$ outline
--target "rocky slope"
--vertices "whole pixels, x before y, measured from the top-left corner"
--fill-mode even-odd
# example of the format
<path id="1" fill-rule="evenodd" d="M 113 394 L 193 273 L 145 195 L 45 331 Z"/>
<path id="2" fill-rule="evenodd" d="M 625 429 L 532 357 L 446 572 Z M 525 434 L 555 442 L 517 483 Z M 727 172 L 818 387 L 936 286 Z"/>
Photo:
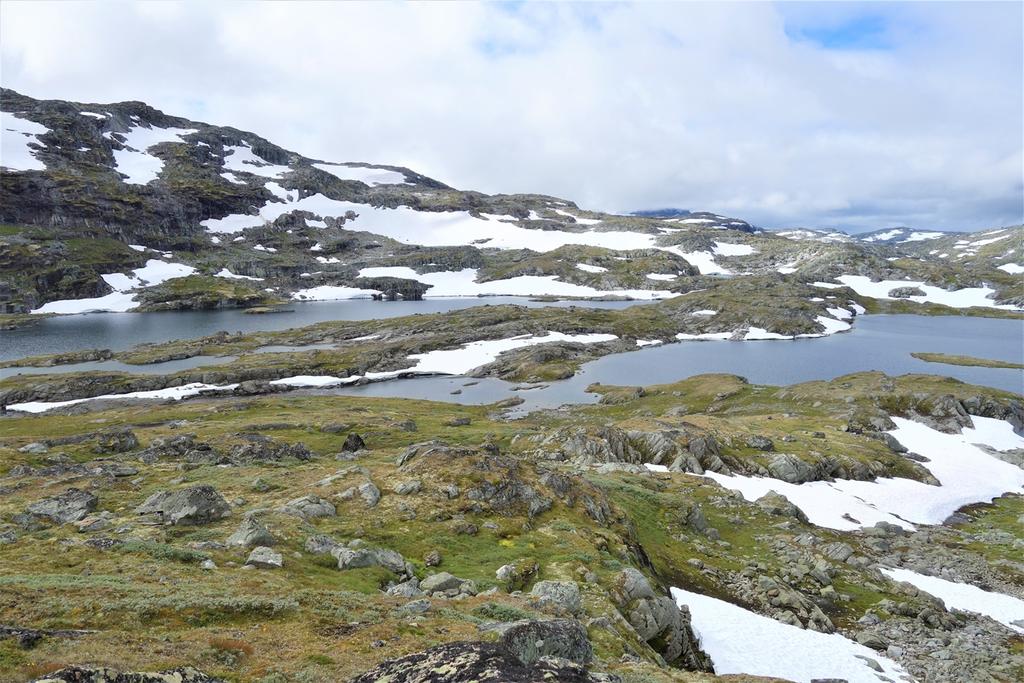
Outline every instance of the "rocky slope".
<path id="1" fill-rule="evenodd" d="M 894 378 L 866 373 L 790 387 L 755 387 L 734 376 L 710 375 L 646 389 L 605 387 L 603 403 L 505 421 L 492 416 L 495 406 L 464 406 L 405 400 L 304 396 L 199 399 L 160 405 L 95 407 L 80 414 L 0 419 L 0 586 L 0 662 L 4 680 L 111 681 L 180 680 L 96 670 L 155 671 L 190 666 L 183 680 L 322 681 L 453 681 L 472 680 L 705 681 L 729 669 L 709 611 L 693 598 L 670 597 L 669 587 L 738 605 L 745 620 L 768 615 L 793 643 L 813 637 L 839 638 L 824 650 L 801 651 L 804 658 L 834 661 L 831 678 L 874 681 L 873 667 L 899 668 L 920 680 L 1015 680 L 1024 670 L 1018 632 L 992 617 L 959 611 L 884 573 L 892 567 L 985 587 L 1006 596 L 1024 596 L 1019 494 L 965 509 L 941 525 L 826 521 L 817 507 L 803 509 L 775 492 L 755 499 L 733 490 L 747 477 L 773 477 L 777 487 L 856 481 L 903 482 L 938 492 L 958 482 L 933 480 L 927 455 L 904 451 L 902 420 L 949 439 L 990 422 L 1022 426 L 1020 397 L 929 376 Z M 850 659 L 829 659 L 846 648 Z"/>

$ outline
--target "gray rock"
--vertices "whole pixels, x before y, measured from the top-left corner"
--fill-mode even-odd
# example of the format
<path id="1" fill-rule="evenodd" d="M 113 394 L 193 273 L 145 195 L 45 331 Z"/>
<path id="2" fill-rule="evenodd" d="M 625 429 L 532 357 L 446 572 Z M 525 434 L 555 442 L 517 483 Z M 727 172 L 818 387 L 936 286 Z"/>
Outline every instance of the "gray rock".
<path id="1" fill-rule="evenodd" d="M 611 683 L 612 679 L 602 675 L 589 673 L 583 666 L 564 659 L 552 657 L 542 658 L 529 665 L 525 665 L 501 643 L 471 642 L 461 641 L 437 646 L 424 651 L 382 663 L 354 679 L 350 683 L 467 683 L 537 683 L 544 681 L 563 683 Z"/>
<path id="2" fill-rule="evenodd" d="M 791 483 L 803 483 L 815 479 L 815 471 L 812 466 L 794 455 L 780 453 L 773 457 L 767 465 L 767 469 L 773 477 Z"/>
<path id="3" fill-rule="evenodd" d="M 392 490 L 398 495 L 410 495 L 419 492 L 422 486 L 422 482 L 418 479 L 411 479 L 399 483 L 394 486 Z"/>
<path id="4" fill-rule="evenodd" d="M 270 546 L 274 545 L 276 541 L 267 528 L 262 525 L 254 516 L 246 516 L 242 521 L 237 531 L 232 534 L 225 542 L 230 546 L 252 547 L 257 546 Z"/>
<path id="5" fill-rule="evenodd" d="M 33 442 L 19 448 L 18 451 L 22 453 L 33 454 L 46 454 L 50 449 L 43 443 L 37 442 Z"/>
<path id="6" fill-rule="evenodd" d="M 419 587 L 419 581 L 414 577 L 407 581 L 394 585 L 387 589 L 386 593 L 391 596 L 411 598 L 417 598 L 423 596 L 424 592 Z"/>
<path id="7" fill-rule="evenodd" d="M 467 594 L 472 595 L 476 593 L 476 587 L 474 581 L 458 578 L 447 572 L 439 572 L 423 579 L 420 583 L 420 589 L 428 594 L 441 593 L 452 595 L 463 594 Z"/>
<path id="8" fill-rule="evenodd" d="M 55 523 L 60 524 L 75 522 L 84 518 L 98 506 L 98 498 L 91 493 L 75 488 L 69 488 L 63 494 L 41 500 L 31 504 L 27 507 L 27 512 L 36 517 L 43 518 Z"/>
<path id="9" fill-rule="evenodd" d="M 536 582 L 531 591 L 531 595 L 535 597 L 540 604 L 553 606 L 560 610 L 576 615 L 581 611 L 582 605 L 579 587 L 575 582 L 567 581 L 556 581 L 547 580 Z"/>
<path id="10" fill-rule="evenodd" d="M 134 511 L 138 514 L 156 514 L 164 524 L 183 525 L 205 524 L 224 518 L 230 514 L 230 506 L 215 488 L 208 485 L 198 485 L 175 491 L 161 491 L 152 495 Z"/>
<path id="11" fill-rule="evenodd" d="M 808 520 L 802 510 L 790 501 L 783 495 L 772 490 L 756 500 L 755 505 L 772 515 L 796 518 L 807 524 Z"/>
<path id="12" fill-rule="evenodd" d="M 139 442 L 136 436 L 132 430 L 127 428 L 104 431 L 98 436 L 96 445 L 93 450 L 98 453 L 121 453 L 136 450 L 139 446 Z"/>
<path id="13" fill-rule="evenodd" d="M 868 631 L 859 631 L 856 636 L 856 641 L 860 644 L 878 651 L 885 651 L 889 646 L 888 641 L 876 634 Z"/>
<path id="14" fill-rule="evenodd" d="M 401 554 L 393 550 L 383 548 L 349 547 L 336 547 L 330 553 L 338 560 L 338 569 L 343 570 L 373 567 L 382 567 L 398 575 L 407 576 L 412 576 L 412 567 Z"/>
<path id="15" fill-rule="evenodd" d="M 271 548 L 264 546 L 258 546 L 252 550 L 247 559 L 246 564 L 252 566 L 269 569 L 276 568 L 281 568 L 283 565 L 283 558 L 281 553 L 275 551 Z"/>
<path id="16" fill-rule="evenodd" d="M 746 444 L 748 447 L 763 451 L 770 451 L 774 450 L 774 443 L 770 438 L 760 435 L 753 435 L 746 439 Z"/>
<path id="17" fill-rule="evenodd" d="M 593 658 L 593 650 L 583 625 L 573 619 L 558 619 L 546 621 L 526 621 L 516 622 L 502 634 L 499 642 L 511 652 L 524 664 L 531 664 L 544 657 L 556 657 L 580 664 L 588 664 Z"/>
<path id="18" fill-rule="evenodd" d="M 35 679 L 35 683 L 222 683 L 223 679 L 211 677 L 200 671 L 190 667 L 184 667 L 157 673 L 151 672 L 121 672 L 108 668 L 86 668 L 75 666 L 70 666 L 44 675 L 40 678 Z"/>
<path id="19" fill-rule="evenodd" d="M 368 507 L 375 507 L 379 501 L 381 496 L 381 493 L 377 486 L 368 481 L 358 486 L 358 493 Z"/>
<path id="20" fill-rule="evenodd" d="M 663 656 L 668 663 L 693 670 L 712 671 L 710 659 L 700 649 L 698 640 L 691 627 L 689 612 L 677 606 L 674 600 L 667 595 L 656 593 L 645 576 L 633 567 L 621 571 L 617 578 L 613 597 L 622 614 L 636 631 L 638 636 Z"/>
<path id="21" fill-rule="evenodd" d="M 304 545 L 306 551 L 313 554 L 331 554 L 335 548 L 340 547 L 340 544 L 328 536 L 319 534 L 308 537 Z"/>
<path id="22" fill-rule="evenodd" d="M 281 511 L 290 514 L 301 517 L 305 519 L 311 519 L 336 516 L 336 508 L 332 503 L 315 495 L 306 495 L 287 502 L 281 509 Z"/>

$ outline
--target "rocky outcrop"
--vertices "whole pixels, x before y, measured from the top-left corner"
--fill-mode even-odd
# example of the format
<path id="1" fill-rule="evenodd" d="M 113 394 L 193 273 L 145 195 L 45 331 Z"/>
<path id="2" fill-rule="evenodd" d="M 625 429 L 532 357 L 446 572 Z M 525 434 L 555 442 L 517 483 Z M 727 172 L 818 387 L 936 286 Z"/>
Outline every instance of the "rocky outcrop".
<path id="1" fill-rule="evenodd" d="M 589 673 L 584 667 L 567 660 L 551 658 L 544 658 L 526 665 L 502 643 L 458 642 L 434 647 L 422 652 L 385 662 L 355 678 L 351 683 L 465 683 L 471 681 L 475 683 L 543 683 L 556 680 L 562 683 L 611 683 L 612 679 L 603 675 Z"/>
<path id="2" fill-rule="evenodd" d="M 667 595 L 656 593 L 645 575 L 635 568 L 627 568 L 620 573 L 616 580 L 613 596 L 620 611 L 634 629 L 641 640 L 646 642 L 670 664 L 691 670 L 712 671 L 710 658 L 700 649 L 699 640 L 691 627 L 689 612 L 678 607 L 673 599 Z"/>
<path id="3" fill-rule="evenodd" d="M 98 499 L 92 493 L 75 488 L 70 488 L 65 493 L 30 504 L 27 508 L 27 512 L 34 517 L 41 518 L 57 524 L 62 524 L 76 522 L 84 518 L 98 506 Z"/>
<path id="4" fill-rule="evenodd" d="M 161 491 L 152 495 L 135 510 L 136 514 L 145 515 L 154 515 L 161 523 L 173 525 L 197 525 L 210 523 L 230 515 L 230 506 L 216 489 L 208 485 L 199 485 L 176 491 Z"/>
<path id="5" fill-rule="evenodd" d="M 34 679 L 33 683 L 223 683 L 222 679 L 211 677 L 202 672 L 190 667 L 180 668 L 157 673 L 137 672 L 121 672 L 107 668 L 85 668 L 73 666 L 64 668 Z"/>

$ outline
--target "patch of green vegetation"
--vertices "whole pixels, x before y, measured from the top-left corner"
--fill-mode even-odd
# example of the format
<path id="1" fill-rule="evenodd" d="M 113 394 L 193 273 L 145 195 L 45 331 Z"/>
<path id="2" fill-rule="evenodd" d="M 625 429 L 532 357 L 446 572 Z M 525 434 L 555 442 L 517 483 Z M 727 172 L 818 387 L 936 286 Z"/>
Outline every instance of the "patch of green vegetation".
<path id="1" fill-rule="evenodd" d="M 910 353 L 913 357 L 926 362 L 965 366 L 996 368 L 1024 369 L 1024 363 L 974 357 L 970 356 L 939 353 L 923 352 L 914 352 Z"/>

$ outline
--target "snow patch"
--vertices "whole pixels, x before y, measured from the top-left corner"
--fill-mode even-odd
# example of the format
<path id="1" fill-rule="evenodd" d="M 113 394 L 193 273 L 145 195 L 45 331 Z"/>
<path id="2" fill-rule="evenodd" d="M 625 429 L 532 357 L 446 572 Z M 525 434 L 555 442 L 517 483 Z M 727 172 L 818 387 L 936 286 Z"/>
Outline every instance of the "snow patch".
<path id="1" fill-rule="evenodd" d="M 115 291 L 102 297 L 54 301 L 32 311 L 33 314 L 55 313 L 60 314 L 72 314 L 101 311 L 124 312 L 133 309 L 138 305 L 130 291 L 136 288 L 156 285 L 173 278 L 185 277 L 194 273 L 196 268 L 182 264 L 170 263 L 150 258 L 144 266 L 134 270 L 131 275 L 117 273 L 100 275 L 104 280 Z"/>
<path id="2" fill-rule="evenodd" d="M 700 639 L 701 647 L 711 657 L 716 675 L 743 674 L 781 678 L 803 683 L 816 679 L 842 679 L 852 683 L 879 683 L 880 675 L 864 660 L 873 660 L 879 664 L 888 680 L 900 680 L 907 677 L 906 672 L 895 662 L 837 633 L 826 634 L 786 624 L 742 608 L 722 600 L 672 587 L 671 594 L 679 606 L 687 606 L 691 614 L 692 624 Z"/>
<path id="3" fill-rule="evenodd" d="M 342 164 L 320 163 L 313 163 L 312 166 L 328 173 L 342 180 L 351 181 L 358 181 L 370 186 L 401 184 L 410 184 L 402 173 L 386 169 L 371 168 Z"/>
<path id="4" fill-rule="evenodd" d="M 254 277 L 241 275 L 237 275 L 233 273 L 225 267 L 220 270 L 220 271 L 214 275 L 221 278 L 241 280 L 262 281 L 263 278 Z"/>
<path id="5" fill-rule="evenodd" d="M 951 514 L 965 505 L 989 501 L 1008 492 L 1021 492 L 1024 488 L 1024 471 L 987 453 L 974 444 L 983 444 L 1001 450 L 1024 447 L 1024 438 L 1014 433 L 1011 424 L 996 419 L 973 416 L 974 428 L 965 428 L 962 434 L 946 434 L 905 418 L 891 417 L 897 428 L 887 432 L 910 451 L 928 457 L 930 462 L 922 463 L 942 485 L 934 486 L 903 478 L 879 478 L 873 482 L 840 479 L 793 484 L 778 479 L 737 475 L 728 476 L 710 472 L 704 475 L 731 489 L 740 491 L 747 500 L 753 501 L 771 491 L 782 494 L 801 509 L 814 525 L 841 530 L 850 530 L 870 526 L 883 521 L 912 530 L 915 524 L 940 524 Z"/>
<path id="6" fill-rule="evenodd" d="M 38 140 L 38 136 L 50 132 L 48 128 L 38 123 L 17 116 L 8 112 L 0 112 L 0 127 L 2 134 L 0 138 L 0 148 L 2 155 L 0 166 L 14 171 L 46 170 L 45 164 L 35 156 L 35 151 L 29 144 L 44 145 Z"/>
<path id="7" fill-rule="evenodd" d="M 576 268 L 582 271 L 592 273 L 600 273 L 607 272 L 608 268 L 586 264 L 576 264 Z"/>
<path id="8" fill-rule="evenodd" d="M 125 183 L 130 184 L 144 185 L 157 178 L 163 169 L 164 163 L 162 159 L 147 153 L 148 149 L 162 143 L 186 143 L 182 136 L 199 132 L 195 129 L 167 128 L 134 126 L 126 133 L 122 134 L 125 139 L 122 150 L 113 150 L 115 171 L 127 176 Z"/>
<path id="9" fill-rule="evenodd" d="M 205 391 L 232 391 L 238 384 L 214 385 L 199 383 L 193 383 L 180 386 L 156 390 L 132 392 L 121 394 L 108 394 L 94 397 L 55 402 L 30 402 L 8 405 L 8 409 L 20 412 L 35 413 L 40 413 L 56 408 L 73 405 L 89 401 L 107 399 L 148 399 L 179 400 L 189 396 L 193 396 Z"/>

